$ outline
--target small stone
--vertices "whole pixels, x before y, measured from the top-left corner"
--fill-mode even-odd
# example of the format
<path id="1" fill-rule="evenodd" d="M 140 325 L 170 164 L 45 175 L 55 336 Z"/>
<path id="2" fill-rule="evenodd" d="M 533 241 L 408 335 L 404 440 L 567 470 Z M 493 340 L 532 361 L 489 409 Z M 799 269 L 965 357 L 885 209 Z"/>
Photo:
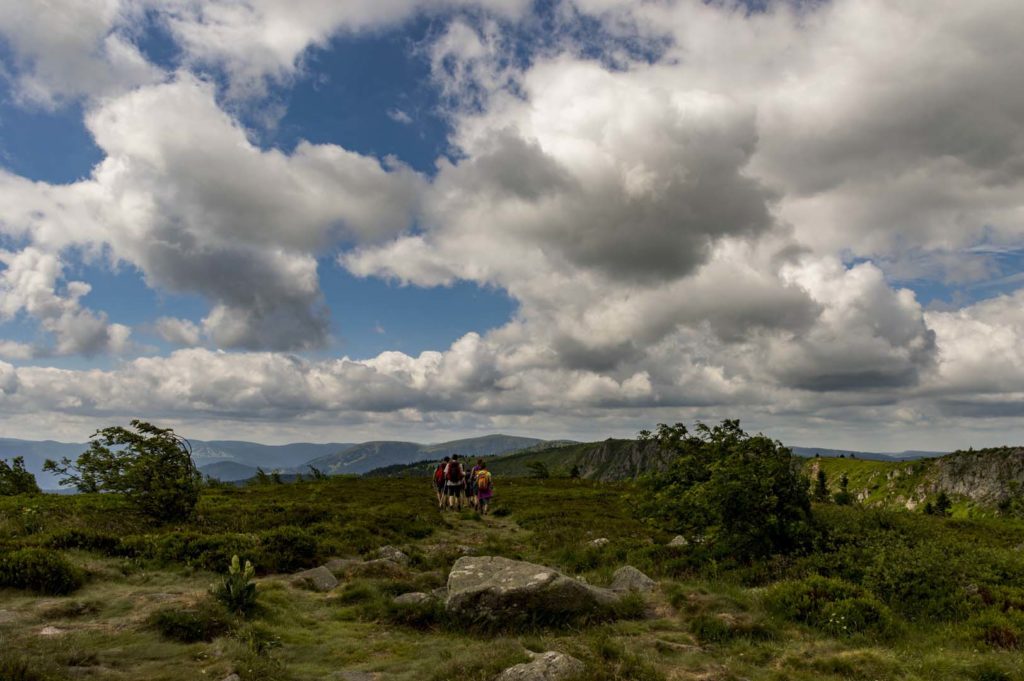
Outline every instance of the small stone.
<path id="1" fill-rule="evenodd" d="M 65 630 L 52 626 L 46 626 L 39 631 L 39 635 L 45 637 L 58 636 L 64 634 Z"/>
<path id="2" fill-rule="evenodd" d="M 622 592 L 634 591 L 645 592 L 653 591 L 656 586 L 656 582 L 636 568 L 626 565 L 615 572 L 612 583 L 610 587 L 613 591 Z"/>
<path id="3" fill-rule="evenodd" d="M 397 548 L 389 545 L 387 545 L 378 549 L 377 556 L 382 559 L 391 561 L 404 566 L 409 564 L 410 560 L 409 556 Z"/>
<path id="4" fill-rule="evenodd" d="M 237 674 L 236 673 L 232 673 L 232 674 L 224 678 L 223 681 L 241 681 L 241 677 Z"/>
<path id="5" fill-rule="evenodd" d="M 584 665 L 580 660 L 565 654 L 553 651 L 549 651 L 541 654 L 531 654 L 533 661 L 516 665 L 505 670 L 495 678 L 495 681 L 558 681 L 580 673 L 584 671 Z"/>
<path id="6" fill-rule="evenodd" d="M 606 537 L 600 537 L 589 542 L 590 546 L 599 548 L 607 545 L 611 542 Z"/>
<path id="7" fill-rule="evenodd" d="M 689 545 L 689 541 L 681 535 L 678 535 L 669 542 L 668 546 L 685 546 Z"/>
<path id="8" fill-rule="evenodd" d="M 292 576 L 292 583 L 299 587 L 321 592 L 325 592 L 335 588 L 338 584 L 338 580 L 331 571 L 325 566 L 319 566 L 319 567 L 297 573 Z"/>
<path id="9" fill-rule="evenodd" d="M 431 595 L 421 592 L 410 592 L 401 595 L 394 598 L 394 603 L 398 605 L 419 605 L 430 602 L 434 599 Z"/>

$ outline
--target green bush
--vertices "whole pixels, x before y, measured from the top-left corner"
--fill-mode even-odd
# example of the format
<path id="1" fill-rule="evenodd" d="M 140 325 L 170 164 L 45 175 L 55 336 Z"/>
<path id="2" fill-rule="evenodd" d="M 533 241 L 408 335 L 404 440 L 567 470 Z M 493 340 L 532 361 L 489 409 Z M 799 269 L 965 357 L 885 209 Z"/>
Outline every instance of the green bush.
<path id="1" fill-rule="evenodd" d="M 59 553 L 44 549 L 28 548 L 9 553 L 0 558 L 0 587 L 10 587 L 29 590 L 48 595 L 65 595 L 78 589 L 84 582 L 83 572 L 72 565 Z"/>
<path id="2" fill-rule="evenodd" d="M 46 547 L 57 549 L 80 549 L 99 552 L 105 555 L 112 556 L 122 555 L 121 538 L 114 535 L 94 530 L 84 529 L 68 529 L 50 534 L 43 542 Z"/>
<path id="3" fill-rule="evenodd" d="M 740 616 L 721 614 L 717 615 L 703 614 L 695 617 L 690 621 L 689 630 L 698 640 L 701 644 L 716 643 L 725 643 L 738 639 L 744 639 L 752 641 L 767 641 L 777 639 L 777 632 L 769 626 L 746 615 Z"/>
<path id="4" fill-rule="evenodd" d="M 969 620 L 968 626 L 974 640 L 996 649 L 1015 650 L 1024 647 L 1024 614 L 1013 612 L 1004 613 L 993 610 L 986 610 Z"/>
<path id="5" fill-rule="evenodd" d="M 909 620 L 956 621 L 966 618 L 970 607 L 969 598 L 964 586 L 967 582 L 967 574 L 977 567 L 963 564 L 956 550 L 938 542 L 923 538 L 915 543 L 886 542 L 876 546 L 872 564 L 866 569 L 863 585 Z"/>
<path id="6" fill-rule="evenodd" d="M 230 621 L 221 607 L 212 601 L 203 600 L 193 608 L 183 609 L 177 605 L 156 610 L 149 618 L 149 623 L 159 631 L 164 637 L 184 643 L 193 643 L 203 641 L 209 641 L 228 632 L 230 628 Z"/>
<path id="7" fill-rule="evenodd" d="M 0 681 L 58 681 L 66 678 L 65 676 L 40 667 L 36 661 L 28 659 L 13 651 L 5 650 L 0 650 Z"/>
<path id="8" fill-rule="evenodd" d="M 659 425 L 657 434 L 641 433 L 641 441 L 654 441 L 670 462 L 667 471 L 650 475 L 642 482 L 643 494 L 637 499 L 640 517 L 669 532 L 686 536 L 694 543 L 704 543 L 719 557 L 748 562 L 774 554 L 795 552 L 808 546 L 813 538 L 808 480 L 801 474 L 792 453 L 780 443 L 762 435 L 750 436 L 741 429 L 738 420 L 726 420 L 717 426 L 697 425 L 695 434 L 690 434 L 684 425 Z"/>
<path id="9" fill-rule="evenodd" d="M 301 569 L 313 567 L 319 563 L 319 549 L 317 539 L 304 530 L 294 526 L 282 526 L 260 534 L 257 563 L 261 570 L 270 573 L 292 572 Z"/>
<path id="10" fill-rule="evenodd" d="M 862 588 L 839 579 L 813 576 L 805 579 L 780 583 L 769 589 L 764 596 L 764 604 L 769 611 L 783 619 L 808 625 L 833 636 L 848 636 L 862 633 L 879 636 L 891 634 L 894 621 L 888 609 Z"/>

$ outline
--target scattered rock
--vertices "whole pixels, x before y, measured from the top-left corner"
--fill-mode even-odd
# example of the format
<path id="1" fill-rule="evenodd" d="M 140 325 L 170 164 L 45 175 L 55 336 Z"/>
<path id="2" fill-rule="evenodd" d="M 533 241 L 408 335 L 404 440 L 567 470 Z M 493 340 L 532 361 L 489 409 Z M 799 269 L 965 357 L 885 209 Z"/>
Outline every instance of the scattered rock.
<path id="1" fill-rule="evenodd" d="M 226 678 L 222 680 L 225 681 L 241 681 L 241 677 L 237 674 L 233 673 Z"/>
<path id="2" fill-rule="evenodd" d="M 409 556 L 397 548 L 389 545 L 385 545 L 377 550 L 377 555 L 380 559 L 389 560 L 400 565 L 405 566 L 409 564 L 410 560 Z"/>
<path id="3" fill-rule="evenodd" d="M 609 590 L 586 585 L 549 567 L 500 557 L 461 557 L 454 565 L 449 575 L 446 608 L 450 612 L 480 623 L 499 621 L 503 623 L 579 617 L 595 614 L 618 600 L 619 595 Z"/>
<path id="4" fill-rule="evenodd" d="M 613 591 L 622 592 L 628 592 L 633 591 L 646 592 L 653 591 L 656 587 L 656 582 L 639 570 L 631 566 L 626 565 L 615 572 L 612 583 L 610 587 Z"/>
<path id="5" fill-rule="evenodd" d="M 381 558 L 364 562 L 363 560 L 335 558 L 328 561 L 324 566 L 335 576 L 339 578 L 363 577 L 370 578 L 399 578 L 407 576 L 407 570 L 394 561 Z"/>
<path id="6" fill-rule="evenodd" d="M 580 660 L 565 654 L 554 651 L 549 651 L 541 654 L 531 653 L 532 661 L 528 663 L 522 663 L 507 669 L 497 676 L 494 681 L 558 681 L 580 673 L 584 670 L 584 665 Z"/>
<path id="7" fill-rule="evenodd" d="M 689 545 L 689 541 L 681 535 L 678 535 L 669 542 L 668 546 L 685 546 Z"/>
<path id="8" fill-rule="evenodd" d="M 321 592 L 329 591 L 337 586 L 339 582 L 330 569 L 325 566 L 319 566 L 319 567 L 297 573 L 292 576 L 292 583 L 299 587 Z"/>
<path id="9" fill-rule="evenodd" d="M 432 601 L 434 597 L 429 594 L 421 592 L 410 592 L 401 595 L 394 598 L 394 603 L 400 605 L 420 605 Z"/>
<path id="10" fill-rule="evenodd" d="M 66 631 L 57 627 L 51 626 L 45 626 L 39 631 L 39 635 L 42 636 L 47 637 L 63 635 Z"/>
<path id="11" fill-rule="evenodd" d="M 593 540 L 589 542 L 589 545 L 593 547 L 602 547 L 607 545 L 611 542 L 606 537 L 601 537 Z"/>
<path id="12" fill-rule="evenodd" d="M 407 576 L 408 572 L 400 565 L 391 560 L 383 559 L 376 559 L 357 564 L 350 569 L 348 574 L 355 577 L 378 578 L 401 578 Z"/>

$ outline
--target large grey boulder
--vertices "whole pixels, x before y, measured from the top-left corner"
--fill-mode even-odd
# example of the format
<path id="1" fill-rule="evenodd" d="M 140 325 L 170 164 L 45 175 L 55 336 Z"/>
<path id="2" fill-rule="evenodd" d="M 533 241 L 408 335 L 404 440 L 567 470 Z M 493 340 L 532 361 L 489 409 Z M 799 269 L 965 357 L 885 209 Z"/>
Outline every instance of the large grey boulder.
<path id="1" fill-rule="evenodd" d="M 319 567 L 296 573 L 292 576 L 292 583 L 299 587 L 321 592 L 329 591 L 335 588 L 338 584 L 338 580 L 328 568 L 324 566 Z"/>
<path id="2" fill-rule="evenodd" d="M 628 565 L 621 568 L 614 573 L 613 580 L 610 586 L 611 590 L 618 592 L 628 592 L 633 591 L 646 592 L 653 591 L 656 586 L 656 582 L 639 570 Z"/>
<path id="3" fill-rule="evenodd" d="M 605 608 L 617 602 L 619 595 L 609 590 L 590 586 L 548 567 L 531 563 L 490 556 L 459 558 L 449 574 L 446 610 L 471 622 L 506 624 L 528 622 L 564 621 L 601 614 Z"/>
<path id="4" fill-rule="evenodd" d="M 559 681 L 580 673 L 584 670 L 584 664 L 579 660 L 568 655 L 553 651 L 549 651 L 541 654 L 531 653 L 532 661 L 528 663 L 522 663 L 507 669 L 497 676 L 494 681 Z"/>

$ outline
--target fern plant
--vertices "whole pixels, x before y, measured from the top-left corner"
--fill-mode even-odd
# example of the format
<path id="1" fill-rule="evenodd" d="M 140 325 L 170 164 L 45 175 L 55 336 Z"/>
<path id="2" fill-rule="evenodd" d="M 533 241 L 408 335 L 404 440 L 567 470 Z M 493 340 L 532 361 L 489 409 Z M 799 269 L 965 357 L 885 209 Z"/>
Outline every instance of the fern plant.
<path id="1" fill-rule="evenodd" d="M 242 569 L 238 555 L 232 556 L 228 574 L 224 576 L 220 584 L 213 589 L 213 595 L 232 612 L 244 615 L 251 613 L 256 604 L 256 584 L 251 581 L 255 574 L 255 570 L 250 560 L 246 562 Z"/>

